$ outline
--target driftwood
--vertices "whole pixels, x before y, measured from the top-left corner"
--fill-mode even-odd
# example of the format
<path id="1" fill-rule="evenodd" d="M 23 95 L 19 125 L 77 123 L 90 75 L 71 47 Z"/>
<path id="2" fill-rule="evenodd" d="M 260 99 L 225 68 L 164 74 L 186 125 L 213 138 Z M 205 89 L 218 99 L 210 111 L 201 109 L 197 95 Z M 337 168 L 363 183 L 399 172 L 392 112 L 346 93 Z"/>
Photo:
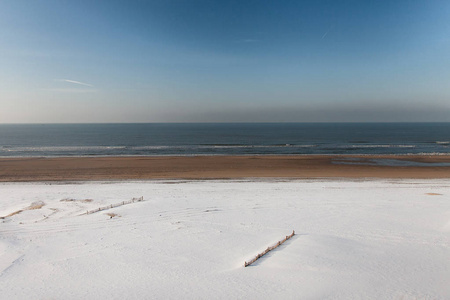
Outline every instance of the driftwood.
<path id="1" fill-rule="evenodd" d="M 291 235 L 287 236 L 282 240 L 277 242 L 275 245 L 269 247 L 261 253 L 257 254 L 254 258 L 247 262 L 246 260 L 244 263 L 244 267 L 246 267 L 252 264 L 258 260 L 260 258 L 272 250 L 277 248 L 277 247 L 281 245 L 293 236 L 295 235 L 295 231 L 293 230 Z"/>
<path id="2" fill-rule="evenodd" d="M 113 208 L 124 205 L 143 201 L 143 196 L 139 198 L 134 198 L 130 200 L 126 201 L 123 201 L 119 203 L 113 204 L 107 206 L 101 207 L 97 209 L 91 210 L 87 210 L 85 214 L 90 214 Z"/>

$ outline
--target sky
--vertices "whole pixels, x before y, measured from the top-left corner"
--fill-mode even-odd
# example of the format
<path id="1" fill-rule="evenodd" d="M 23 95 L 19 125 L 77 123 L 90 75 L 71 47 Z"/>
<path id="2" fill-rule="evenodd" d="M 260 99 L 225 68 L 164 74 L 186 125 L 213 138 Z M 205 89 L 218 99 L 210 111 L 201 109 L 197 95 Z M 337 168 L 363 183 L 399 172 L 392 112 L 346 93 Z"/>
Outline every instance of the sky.
<path id="1" fill-rule="evenodd" d="M 409 122 L 450 121 L 450 0 L 373 1 L 333 0 L 236 1 L 216 0 L 129 0 L 125 1 L 45 0 L 38 1 L 0 0 L 0 123 L 187 122 Z"/>

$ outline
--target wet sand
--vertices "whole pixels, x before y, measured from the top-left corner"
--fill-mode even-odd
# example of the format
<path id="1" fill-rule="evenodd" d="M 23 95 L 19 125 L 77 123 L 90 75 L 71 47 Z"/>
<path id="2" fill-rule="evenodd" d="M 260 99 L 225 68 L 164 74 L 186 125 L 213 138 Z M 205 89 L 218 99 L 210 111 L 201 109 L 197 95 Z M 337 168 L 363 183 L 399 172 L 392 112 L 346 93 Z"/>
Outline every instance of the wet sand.
<path id="1" fill-rule="evenodd" d="M 390 156 L 304 155 L 296 156 L 179 156 L 137 157 L 70 157 L 48 158 L 0 158 L 0 181 L 5 182 L 36 181 L 78 181 L 101 180 L 156 179 L 220 179 L 243 178 L 389 178 L 450 178 L 450 155 L 434 156 Z M 379 160 L 394 160 L 402 162 L 419 162 L 422 166 L 392 166 L 364 164 L 374 159 Z M 436 166 L 437 163 L 444 163 L 446 166 Z"/>

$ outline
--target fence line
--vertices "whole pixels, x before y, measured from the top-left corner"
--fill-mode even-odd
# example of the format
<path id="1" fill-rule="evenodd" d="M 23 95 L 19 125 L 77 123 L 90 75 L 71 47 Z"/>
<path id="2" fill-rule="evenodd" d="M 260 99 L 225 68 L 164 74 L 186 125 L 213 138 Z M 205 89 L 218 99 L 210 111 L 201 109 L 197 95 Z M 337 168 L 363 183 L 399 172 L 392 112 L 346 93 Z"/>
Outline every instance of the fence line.
<path id="1" fill-rule="evenodd" d="M 248 262 L 246 260 L 244 263 L 244 267 L 246 267 L 252 264 L 258 260 L 260 258 L 269 252 L 283 244 L 285 242 L 293 236 L 295 235 L 295 231 L 293 230 L 291 235 L 285 236 L 285 238 L 283 240 L 279 241 L 274 245 L 269 247 L 261 253 L 258 254 L 252 259 Z"/>
<path id="2" fill-rule="evenodd" d="M 120 203 L 112 204 L 107 206 L 101 207 L 97 209 L 91 210 L 87 210 L 86 213 L 84 213 L 81 215 L 86 214 L 86 215 L 102 211 L 124 205 L 143 201 L 143 195 L 142 197 L 136 198 L 132 198 L 131 200 L 119 202 Z"/>

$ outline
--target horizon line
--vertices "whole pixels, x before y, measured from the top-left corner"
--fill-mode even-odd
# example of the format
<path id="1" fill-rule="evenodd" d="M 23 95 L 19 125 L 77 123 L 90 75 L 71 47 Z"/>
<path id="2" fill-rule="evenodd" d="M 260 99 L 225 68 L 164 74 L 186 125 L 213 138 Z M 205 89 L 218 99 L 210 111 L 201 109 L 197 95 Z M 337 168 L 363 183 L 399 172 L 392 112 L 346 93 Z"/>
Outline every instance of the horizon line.
<path id="1" fill-rule="evenodd" d="M 105 124 L 103 125 L 110 124 L 328 124 L 333 124 L 337 123 L 348 124 L 391 124 L 395 123 L 400 124 L 423 123 L 450 123 L 450 121 L 303 121 L 267 121 L 263 122 L 257 121 L 247 121 L 217 122 L 187 121 L 182 122 L 28 122 L 6 123 L 0 123 L 0 125 L 75 125 L 79 124 L 92 125 L 99 124 L 97 125 Z"/>

